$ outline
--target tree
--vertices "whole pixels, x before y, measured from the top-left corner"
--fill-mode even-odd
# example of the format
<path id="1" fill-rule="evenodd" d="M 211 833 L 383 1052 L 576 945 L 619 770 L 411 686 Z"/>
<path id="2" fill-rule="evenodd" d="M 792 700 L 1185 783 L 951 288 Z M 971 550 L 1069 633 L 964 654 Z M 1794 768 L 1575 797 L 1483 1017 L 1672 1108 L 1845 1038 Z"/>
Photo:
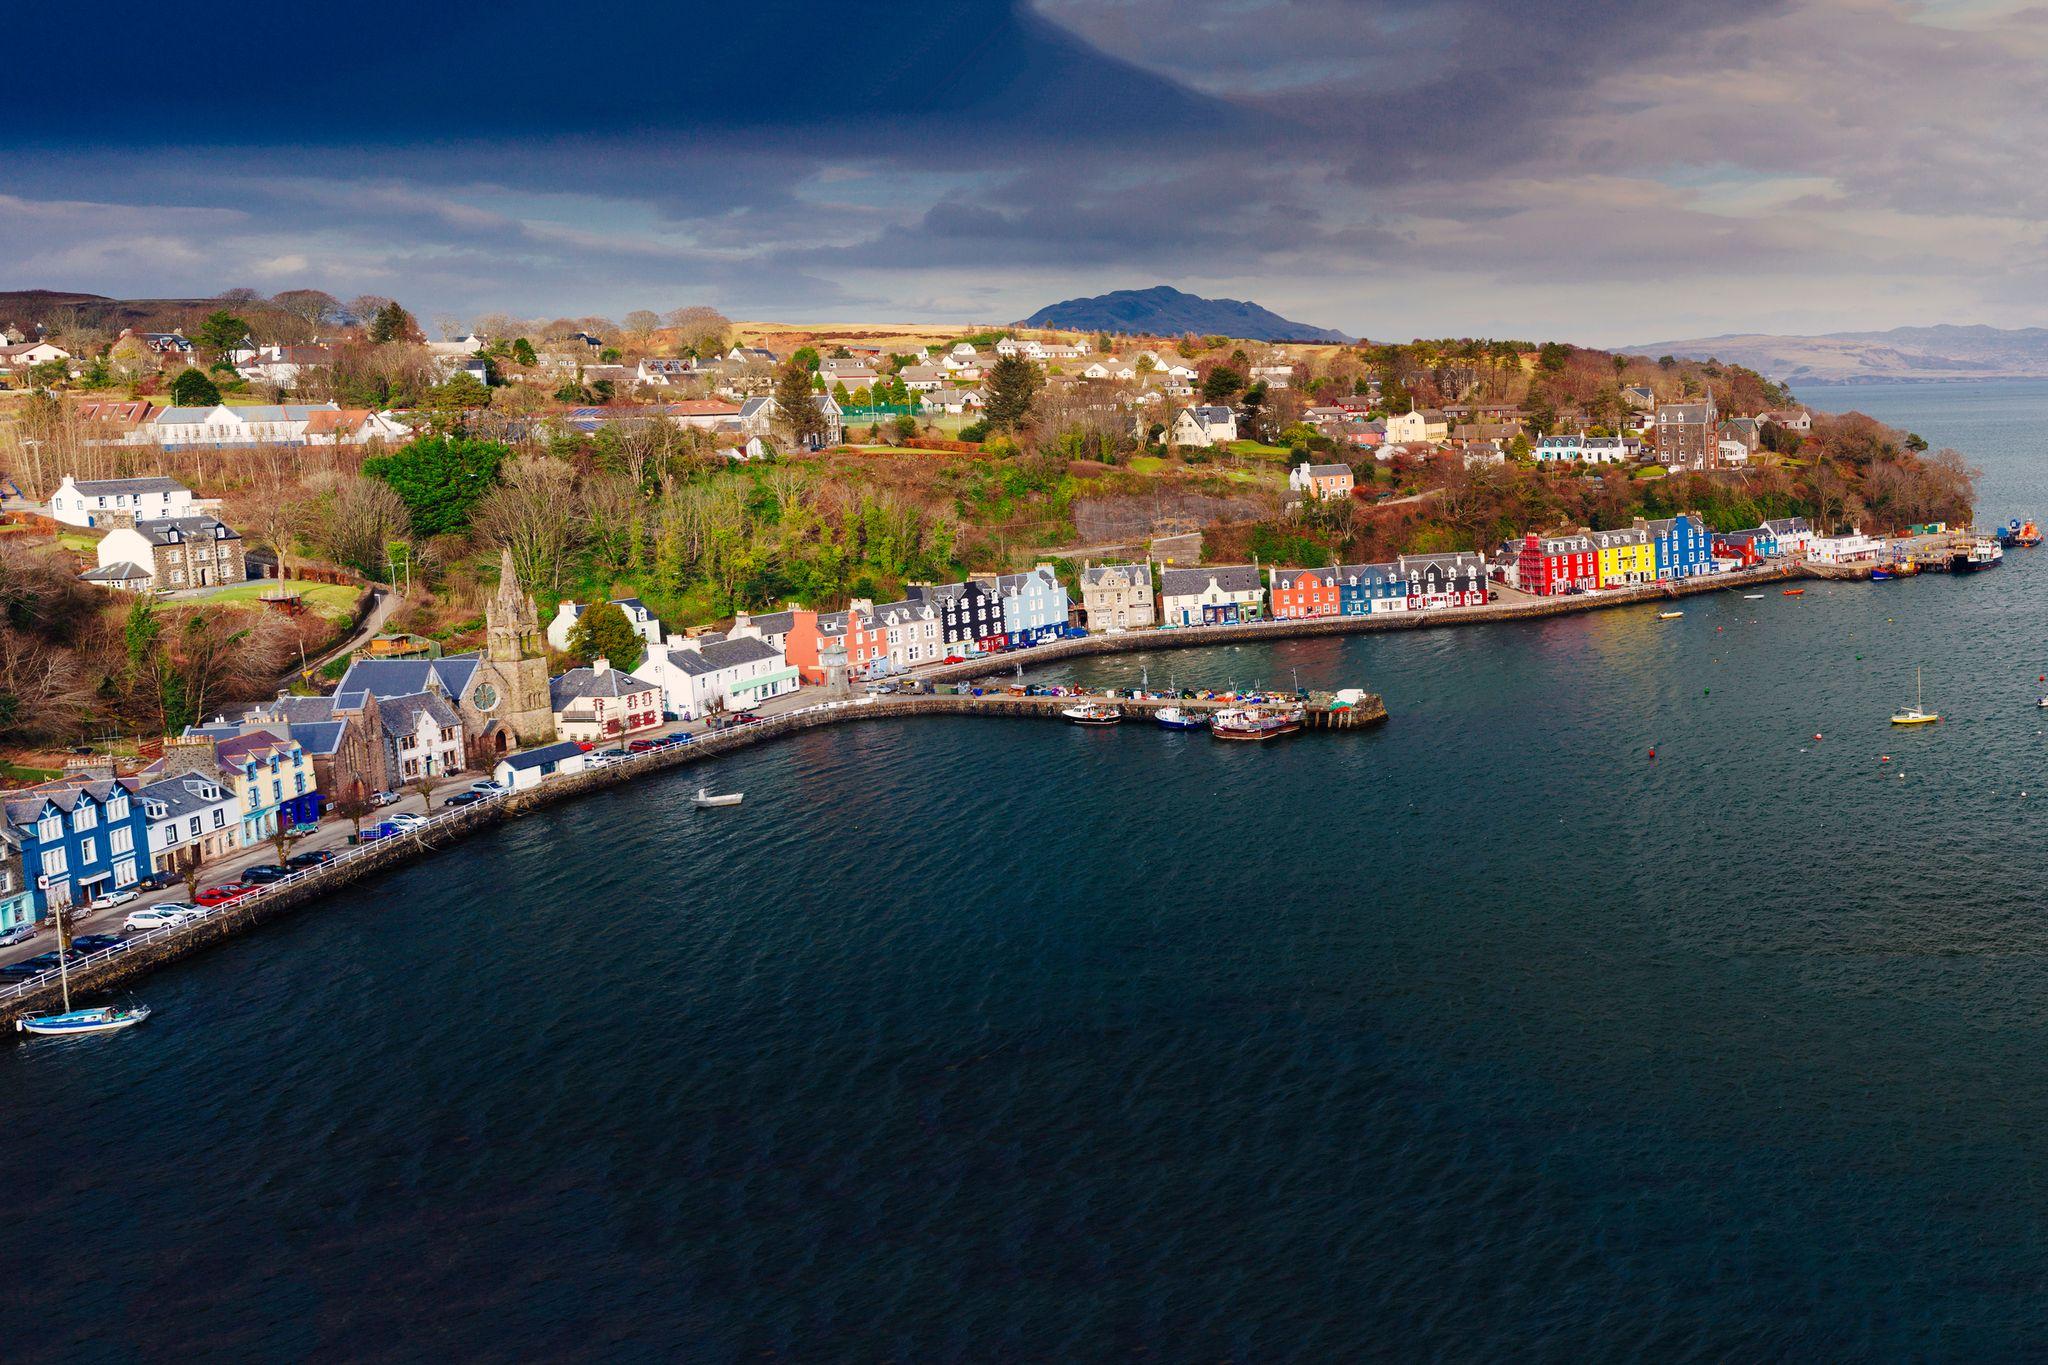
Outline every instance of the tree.
<path id="1" fill-rule="evenodd" d="M 662 325 L 662 318 L 651 310 L 640 309 L 628 312 L 622 320 L 625 331 L 639 339 L 643 346 L 647 338 Z"/>
<path id="2" fill-rule="evenodd" d="M 520 580 L 530 586 L 552 588 L 558 585 L 562 563 L 579 540 L 582 528 L 577 512 L 574 469 L 564 461 L 544 454 L 513 458 L 500 469 L 502 483 L 479 502 L 472 517 L 476 534 L 488 544 L 509 549 Z"/>
<path id="3" fill-rule="evenodd" d="M 1205 401 L 1214 404 L 1226 404 L 1245 387 L 1244 374 L 1227 366 L 1219 365 L 1213 368 L 1202 384 L 1201 395 Z"/>
<path id="4" fill-rule="evenodd" d="M 792 448 L 801 448 L 821 443 L 828 431 L 825 414 L 813 399 L 809 372 L 793 359 L 778 371 L 774 389 L 775 416 L 778 427 L 788 435 Z"/>
<path id="5" fill-rule="evenodd" d="M 374 457 L 363 462 L 363 473 L 389 484 L 405 505 L 413 531 L 424 538 L 466 529 L 475 506 L 494 488 L 510 449 L 502 443 L 460 436 L 432 436 L 417 439 L 389 455 Z"/>
<path id="6" fill-rule="evenodd" d="M 360 843 L 363 823 L 373 809 L 366 795 L 355 790 L 352 786 L 338 798 L 330 802 L 328 808 L 335 815 L 350 822 L 355 842 Z"/>
<path id="7" fill-rule="evenodd" d="M 1562 372 L 1570 356 L 1570 349 L 1566 344 L 1555 342 L 1546 342 L 1540 347 L 1538 362 L 1539 368 L 1550 373 Z"/>
<path id="8" fill-rule="evenodd" d="M 387 570 L 388 546 L 409 536 L 410 526 L 406 504 L 391 485 L 377 478 L 347 475 L 333 477 L 326 487 L 312 521 L 311 540 L 330 560 L 353 568 L 371 578 L 382 580 Z"/>
<path id="9" fill-rule="evenodd" d="M 193 340 L 199 345 L 221 356 L 240 348 L 249 337 L 250 329 L 246 321 L 225 310 L 216 310 L 207 316 L 193 334 Z"/>
<path id="10" fill-rule="evenodd" d="M 172 867 L 186 888 L 186 897 L 188 901 L 195 898 L 199 890 L 199 879 L 204 869 L 211 864 L 212 859 L 204 847 L 203 839 L 186 845 L 172 856 Z"/>
<path id="11" fill-rule="evenodd" d="M 584 608 L 570 633 L 567 652 L 587 666 L 602 658 L 617 668 L 629 670 L 639 665 L 643 651 L 643 643 L 620 607 L 609 601 Z"/>
<path id="12" fill-rule="evenodd" d="M 523 336 L 515 339 L 511 344 L 511 355 L 516 362 L 524 366 L 531 366 L 537 363 L 537 356 L 534 348 L 529 340 Z"/>
<path id="13" fill-rule="evenodd" d="M 791 362 L 808 372 L 817 370 L 820 363 L 820 356 L 814 347 L 806 345 L 796 349 L 791 356 Z"/>
<path id="14" fill-rule="evenodd" d="M 410 314 L 395 301 L 386 300 L 370 319 L 368 327 L 369 340 L 377 344 L 414 340 L 421 335 L 416 323 Z"/>
<path id="15" fill-rule="evenodd" d="M 1013 432 L 1023 424 L 1029 414 L 1031 403 L 1040 383 L 1040 375 L 1036 366 L 1024 358 L 1012 355 L 1001 357 L 990 370 L 987 377 L 985 417 L 990 426 L 998 431 Z"/>
<path id="16" fill-rule="evenodd" d="M 686 306 L 671 310 L 665 317 L 666 325 L 678 334 L 678 340 L 682 347 L 702 358 L 725 350 L 731 327 L 730 321 L 714 309 L 703 306 Z"/>
<path id="17" fill-rule="evenodd" d="M 206 374 L 195 368 L 188 367 L 174 378 L 170 387 L 170 395 L 176 405 L 186 407 L 210 407 L 220 403 L 220 392 L 217 386 Z"/>
<path id="18" fill-rule="evenodd" d="M 302 320 L 315 329 L 340 319 L 344 312 L 339 300 L 324 291 L 313 289 L 296 289 L 281 292 L 270 299 L 273 306 Z"/>
<path id="19" fill-rule="evenodd" d="M 295 827 L 287 824 L 281 814 L 276 817 L 269 841 L 275 854 L 274 862 L 281 867 L 286 864 L 292 849 L 304 836 L 297 832 Z"/>

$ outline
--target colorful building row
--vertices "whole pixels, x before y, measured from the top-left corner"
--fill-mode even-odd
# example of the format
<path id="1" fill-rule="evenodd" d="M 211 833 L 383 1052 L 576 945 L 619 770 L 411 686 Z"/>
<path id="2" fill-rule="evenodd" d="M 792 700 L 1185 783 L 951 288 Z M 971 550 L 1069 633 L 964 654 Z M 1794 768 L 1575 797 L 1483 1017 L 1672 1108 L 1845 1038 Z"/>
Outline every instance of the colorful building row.
<path id="1" fill-rule="evenodd" d="M 1670 518 L 1651 520 L 1637 518 L 1630 527 L 1607 531 L 1581 530 L 1551 534 L 1527 533 L 1514 560 L 1515 582 L 1524 591 L 1539 595 L 1557 595 L 1681 580 L 1779 557 L 1804 558 L 1813 542 L 1811 528 L 1803 517 L 1769 521 L 1752 530 L 1726 534 L 1714 533 L 1696 513 L 1683 513 Z"/>

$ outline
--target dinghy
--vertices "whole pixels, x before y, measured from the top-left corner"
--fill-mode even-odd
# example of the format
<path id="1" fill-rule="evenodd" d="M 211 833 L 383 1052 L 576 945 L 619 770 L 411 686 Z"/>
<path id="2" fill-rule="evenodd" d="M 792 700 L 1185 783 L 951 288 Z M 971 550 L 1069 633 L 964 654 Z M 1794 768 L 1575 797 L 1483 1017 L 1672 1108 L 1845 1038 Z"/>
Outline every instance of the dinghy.
<path id="1" fill-rule="evenodd" d="M 738 806 L 743 801 L 743 793 L 713 794 L 704 788 L 699 788 L 692 800 L 695 807 L 701 809 L 721 807 Z"/>

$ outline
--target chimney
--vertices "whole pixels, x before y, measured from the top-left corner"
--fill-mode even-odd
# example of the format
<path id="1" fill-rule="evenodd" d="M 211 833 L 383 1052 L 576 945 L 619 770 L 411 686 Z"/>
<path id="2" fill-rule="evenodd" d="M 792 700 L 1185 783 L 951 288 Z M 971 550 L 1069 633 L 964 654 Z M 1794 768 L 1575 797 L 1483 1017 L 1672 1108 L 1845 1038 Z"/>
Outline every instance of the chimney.
<path id="1" fill-rule="evenodd" d="M 608 658 L 599 657 L 593 661 L 592 670 L 595 675 L 602 676 L 607 674 L 612 670 Z"/>
<path id="2" fill-rule="evenodd" d="M 206 736 L 179 736 L 165 738 L 162 759 L 164 776 L 174 776 L 186 773 L 199 773 L 211 776 L 216 773 L 218 767 L 213 739 Z"/>

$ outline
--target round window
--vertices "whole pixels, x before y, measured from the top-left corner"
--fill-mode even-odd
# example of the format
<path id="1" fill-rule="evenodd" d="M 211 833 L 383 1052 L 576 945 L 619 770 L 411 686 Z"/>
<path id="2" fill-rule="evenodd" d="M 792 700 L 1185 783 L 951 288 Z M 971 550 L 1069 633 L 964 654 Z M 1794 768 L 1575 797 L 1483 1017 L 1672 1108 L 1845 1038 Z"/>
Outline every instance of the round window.
<path id="1" fill-rule="evenodd" d="M 489 711 L 495 708 L 499 699 L 495 689 L 489 682 L 481 683 L 473 690 L 471 698 L 473 705 L 480 711 Z"/>

